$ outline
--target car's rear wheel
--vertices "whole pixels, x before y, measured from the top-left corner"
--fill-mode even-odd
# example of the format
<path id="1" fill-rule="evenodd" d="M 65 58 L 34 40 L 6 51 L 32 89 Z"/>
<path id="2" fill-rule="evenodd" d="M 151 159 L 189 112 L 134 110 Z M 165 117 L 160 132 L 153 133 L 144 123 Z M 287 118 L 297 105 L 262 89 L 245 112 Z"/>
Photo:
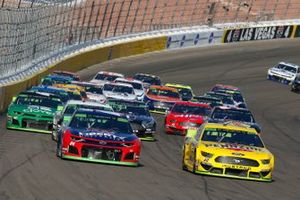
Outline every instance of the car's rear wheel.
<path id="1" fill-rule="evenodd" d="M 196 150 L 195 148 L 194 155 L 193 167 L 192 172 L 195 173 L 196 173 Z"/>
<path id="2" fill-rule="evenodd" d="M 186 171 L 187 169 L 186 165 L 185 164 L 185 146 L 184 144 L 183 150 L 182 163 L 182 169 Z"/>

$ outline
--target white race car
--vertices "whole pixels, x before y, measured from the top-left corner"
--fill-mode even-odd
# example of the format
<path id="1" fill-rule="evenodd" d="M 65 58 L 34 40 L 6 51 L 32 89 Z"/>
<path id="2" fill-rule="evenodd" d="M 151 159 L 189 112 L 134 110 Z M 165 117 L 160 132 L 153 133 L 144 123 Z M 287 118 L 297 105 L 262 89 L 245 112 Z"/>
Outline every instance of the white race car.
<path id="1" fill-rule="evenodd" d="M 104 85 L 106 83 L 112 82 L 116 80 L 114 79 L 120 78 L 124 78 L 124 75 L 119 73 L 103 71 L 99 71 L 101 72 L 98 72 L 95 76 L 90 82 L 99 84 Z"/>
<path id="2" fill-rule="evenodd" d="M 134 89 L 134 93 L 136 94 L 137 98 L 137 100 L 142 101 L 144 97 L 145 93 L 145 88 L 144 90 L 143 82 L 141 82 L 141 81 L 130 78 L 118 78 L 114 81 L 117 83 L 123 83 L 132 85 L 132 86 Z"/>
<path id="3" fill-rule="evenodd" d="M 76 81 L 72 81 L 72 84 L 78 85 L 82 87 L 84 87 L 87 96 L 89 100 L 97 102 L 104 103 L 106 102 L 106 98 L 103 94 L 102 89 L 103 86 L 99 84 L 95 83 L 87 82 Z"/>
<path id="4" fill-rule="evenodd" d="M 71 119 L 72 116 L 77 109 L 81 108 L 97 110 L 111 111 L 112 112 L 113 110 L 111 106 L 107 104 L 98 103 L 98 102 L 85 101 L 73 100 L 69 100 L 64 106 L 64 108 L 60 111 L 56 112 L 53 119 L 52 138 L 52 139 L 56 141 L 57 139 L 57 132 L 60 127 L 64 124 L 68 124 L 68 123 Z"/>
<path id="5" fill-rule="evenodd" d="M 133 89 L 132 85 L 123 83 L 105 83 L 103 87 L 103 94 L 107 97 L 105 98 L 110 98 L 128 100 L 136 100 L 137 98 L 137 97 L 134 92 L 134 87 Z"/>
<path id="6" fill-rule="evenodd" d="M 269 80 L 273 80 L 278 81 L 285 84 L 290 84 L 300 72 L 300 67 L 297 65 L 289 63 L 281 62 L 280 63 L 273 67 L 268 70 L 268 74 L 267 77 Z"/>

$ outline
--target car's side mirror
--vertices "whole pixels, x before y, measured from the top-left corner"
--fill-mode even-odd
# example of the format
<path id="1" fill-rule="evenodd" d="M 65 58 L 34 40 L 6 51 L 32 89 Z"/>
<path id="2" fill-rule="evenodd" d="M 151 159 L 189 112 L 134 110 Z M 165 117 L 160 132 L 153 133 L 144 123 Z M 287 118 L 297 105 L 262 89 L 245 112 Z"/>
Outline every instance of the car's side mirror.
<path id="1" fill-rule="evenodd" d="M 17 97 L 15 95 L 12 99 L 12 102 L 16 102 L 15 101 Z"/>

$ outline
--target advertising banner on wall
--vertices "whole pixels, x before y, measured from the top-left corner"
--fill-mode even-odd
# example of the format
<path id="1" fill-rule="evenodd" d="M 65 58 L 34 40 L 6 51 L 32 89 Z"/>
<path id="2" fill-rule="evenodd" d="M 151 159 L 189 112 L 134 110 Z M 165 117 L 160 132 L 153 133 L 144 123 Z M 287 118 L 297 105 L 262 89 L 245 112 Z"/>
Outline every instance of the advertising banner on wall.
<path id="1" fill-rule="evenodd" d="M 294 25 L 287 25 L 285 26 L 275 26 L 255 27 L 233 29 L 225 30 L 224 32 L 223 39 L 223 43 L 240 42 L 245 41 L 266 40 L 276 39 L 285 38 L 291 38 L 293 34 L 294 29 Z"/>
<path id="2" fill-rule="evenodd" d="M 297 25 L 296 28 L 294 37 L 298 38 L 299 36 L 300 38 L 300 25 Z"/>
<path id="3" fill-rule="evenodd" d="M 221 43 L 221 42 L 223 31 L 202 31 L 204 32 L 193 33 L 181 34 L 168 36 L 167 41 L 166 48 L 168 49 L 172 49 L 190 47 L 204 46 L 207 45 L 217 44 Z"/>

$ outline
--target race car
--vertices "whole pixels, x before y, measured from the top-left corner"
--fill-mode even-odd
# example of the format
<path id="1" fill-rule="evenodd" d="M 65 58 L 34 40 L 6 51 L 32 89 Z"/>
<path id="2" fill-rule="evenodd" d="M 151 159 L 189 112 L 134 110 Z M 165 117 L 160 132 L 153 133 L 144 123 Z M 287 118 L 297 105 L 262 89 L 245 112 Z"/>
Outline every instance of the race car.
<path id="1" fill-rule="evenodd" d="M 210 122 L 219 123 L 223 123 L 227 121 L 232 121 L 241 122 L 244 124 L 250 125 L 248 126 L 257 130 L 256 131 L 259 133 L 261 132 L 261 128 L 259 124 L 257 124 L 250 110 L 242 108 L 231 107 L 221 106 L 216 106 L 218 107 L 214 107 L 212 111 L 208 121 Z"/>
<path id="2" fill-rule="evenodd" d="M 242 108 L 246 108 L 247 106 L 245 100 L 242 95 L 240 90 L 237 87 L 229 85 L 225 85 L 217 84 L 210 90 L 213 92 L 217 93 L 221 93 L 231 95 L 234 102 L 236 106 Z"/>
<path id="3" fill-rule="evenodd" d="M 102 85 L 106 84 L 104 83 L 109 83 L 115 81 L 115 79 L 120 78 L 124 78 L 124 75 L 119 73 L 103 71 L 99 71 L 101 72 L 98 72 L 90 82 L 95 83 Z"/>
<path id="4" fill-rule="evenodd" d="M 142 82 L 143 82 L 145 88 L 147 89 L 152 85 L 162 85 L 162 84 L 161 80 L 159 76 L 152 75 L 152 74 L 136 73 L 133 77 L 133 79 L 138 80 Z"/>
<path id="5" fill-rule="evenodd" d="M 48 93 L 56 95 L 58 95 L 60 99 L 63 103 L 66 103 L 69 99 L 70 101 L 70 97 L 68 93 L 69 92 L 67 92 L 63 89 L 58 88 L 50 86 L 46 86 L 40 85 L 39 86 L 35 86 L 31 87 L 28 91 L 33 92 L 39 92 Z"/>
<path id="6" fill-rule="evenodd" d="M 234 178 L 261 181 L 272 181 L 272 172 L 274 168 L 274 157 L 270 151 L 266 148 L 261 139 L 259 134 L 254 129 L 245 127 L 241 124 L 227 123 L 222 124 L 210 123 L 204 123 L 199 129 L 189 129 L 185 138 L 183 148 L 183 153 L 182 168 L 191 172 L 199 174 Z"/>
<path id="7" fill-rule="evenodd" d="M 195 102 L 197 102 L 210 105 L 211 109 L 212 108 L 216 106 L 221 106 L 223 105 L 222 101 L 218 98 L 209 96 L 194 96 L 192 100 L 190 101 Z"/>
<path id="8" fill-rule="evenodd" d="M 117 83 L 105 83 L 103 87 L 103 95 L 107 98 L 121 99 L 128 100 L 136 100 L 137 98 L 136 94 L 134 93 L 134 89 L 131 84 Z"/>
<path id="9" fill-rule="evenodd" d="M 210 91 L 211 92 L 207 92 L 203 95 L 205 96 L 212 97 L 216 98 L 221 99 L 223 105 L 226 106 L 231 107 L 235 107 L 239 106 L 234 102 L 232 95 L 221 93 L 214 92 Z"/>
<path id="10" fill-rule="evenodd" d="M 103 86 L 102 86 L 99 84 L 89 82 L 73 81 L 72 80 L 72 84 L 77 85 L 83 87 L 86 93 L 88 100 L 92 101 L 101 102 L 99 103 L 104 103 L 106 102 L 106 98 L 103 94 Z"/>
<path id="11" fill-rule="evenodd" d="M 55 84 L 70 84 L 73 80 L 72 78 L 64 76 L 52 74 L 53 75 L 48 75 L 44 77 L 41 81 L 41 85 L 50 86 L 54 85 Z"/>
<path id="12" fill-rule="evenodd" d="M 55 71 L 51 74 L 54 74 L 67 77 L 72 78 L 72 80 L 76 81 L 80 81 L 80 79 L 79 75 L 76 74 L 71 72 L 65 71 Z"/>
<path id="13" fill-rule="evenodd" d="M 220 90 L 226 90 L 235 91 L 239 91 L 241 90 L 237 87 L 230 85 L 220 84 L 216 84 L 211 90 L 211 91 L 216 92 Z"/>
<path id="14" fill-rule="evenodd" d="M 268 69 L 267 79 L 277 81 L 286 84 L 290 84 L 296 77 L 300 72 L 300 67 L 297 65 L 289 63 L 284 62 L 280 62 L 280 63 L 273 67 Z"/>
<path id="15" fill-rule="evenodd" d="M 86 93 L 83 87 L 73 84 L 53 84 L 53 87 L 59 88 L 63 89 L 69 93 L 70 99 L 75 100 L 87 100 L 88 98 Z"/>
<path id="16" fill-rule="evenodd" d="M 53 125 L 53 117 L 56 111 L 61 110 L 63 103 L 58 95 L 47 93 L 27 91 L 28 92 L 21 92 L 18 96 L 13 98 L 13 100 L 8 109 L 7 116 L 7 120 L 6 127 L 9 129 L 14 129 L 30 131 L 44 133 L 51 133 Z"/>
<path id="17" fill-rule="evenodd" d="M 183 101 L 185 102 L 176 102 L 174 106 L 171 109 L 166 116 L 165 121 L 165 132 L 168 134 L 176 134 L 185 135 L 187 130 L 192 127 L 198 127 L 204 122 L 211 111 L 211 107 L 207 104 L 204 104 L 192 102 L 187 102 Z"/>
<path id="18" fill-rule="evenodd" d="M 130 78 L 118 78 L 114 81 L 117 83 L 123 83 L 132 85 L 132 86 L 137 97 L 137 100 L 142 101 L 144 99 L 145 91 L 144 86 L 143 88 L 143 83 L 141 81 Z"/>
<path id="19" fill-rule="evenodd" d="M 191 87 L 191 86 L 179 84 L 166 83 L 168 84 L 165 84 L 165 86 L 170 87 L 177 89 L 180 95 L 182 100 L 185 101 L 190 101 L 193 97 L 194 96 L 193 91 Z"/>
<path id="20" fill-rule="evenodd" d="M 121 114 L 107 111 L 103 111 L 86 109 L 78 109 L 73 115 L 71 120 L 68 125 L 62 127 L 58 133 L 57 150 L 56 152 L 57 156 L 65 159 L 69 159 L 93 162 L 111 164 L 133 166 L 138 166 L 141 149 L 141 141 L 133 132 L 129 122 L 126 117 Z"/>
<path id="21" fill-rule="evenodd" d="M 117 112 L 122 113 L 126 115 L 130 123 L 134 133 L 142 140 L 147 141 L 155 141 L 155 139 L 154 135 L 156 131 L 156 122 L 154 118 L 150 115 L 148 108 L 144 102 L 136 101 L 128 101 L 113 99 L 109 99 L 107 103 L 113 108 L 115 112 Z"/>
<path id="22" fill-rule="evenodd" d="M 52 139 L 56 141 L 57 139 L 57 134 L 58 130 L 62 125 L 63 124 L 68 124 L 68 123 L 71 119 L 72 116 L 77 109 L 83 108 L 97 110 L 102 110 L 114 112 L 111 106 L 107 104 L 105 104 L 94 102 L 87 101 L 69 100 L 64 106 L 61 111 L 57 111 L 53 119 Z"/>
<path id="23" fill-rule="evenodd" d="M 298 74 L 295 79 L 296 80 L 292 81 L 291 86 L 291 91 L 296 92 L 298 92 L 300 89 L 300 74 Z"/>
<path id="24" fill-rule="evenodd" d="M 144 98 L 144 102 L 146 103 L 149 108 L 150 112 L 152 112 L 161 114 L 165 114 L 168 110 L 170 110 L 176 102 L 181 101 L 180 96 L 177 90 L 173 88 L 164 86 L 160 86 L 152 85 L 148 90 Z"/>

